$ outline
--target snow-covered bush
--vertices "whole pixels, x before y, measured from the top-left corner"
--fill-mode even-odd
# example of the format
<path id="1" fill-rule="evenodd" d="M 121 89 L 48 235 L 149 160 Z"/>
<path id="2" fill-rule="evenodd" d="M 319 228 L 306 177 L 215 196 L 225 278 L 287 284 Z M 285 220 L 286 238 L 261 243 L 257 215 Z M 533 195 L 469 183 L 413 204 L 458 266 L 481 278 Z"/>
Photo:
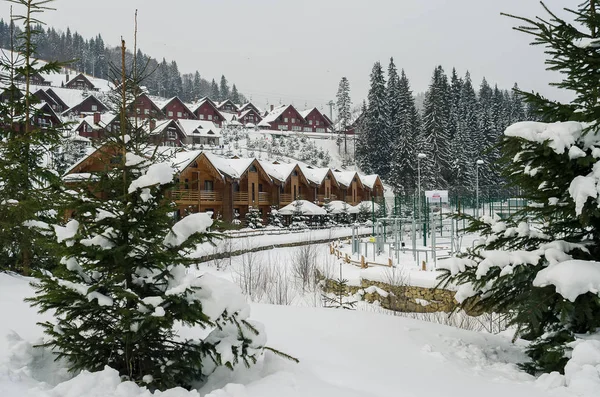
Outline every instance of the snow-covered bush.
<path id="1" fill-rule="evenodd" d="M 260 210 L 258 208 L 252 207 L 250 206 L 248 211 L 245 216 L 245 220 L 247 227 L 254 229 L 262 228 L 264 227 L 262 218 Z"/>

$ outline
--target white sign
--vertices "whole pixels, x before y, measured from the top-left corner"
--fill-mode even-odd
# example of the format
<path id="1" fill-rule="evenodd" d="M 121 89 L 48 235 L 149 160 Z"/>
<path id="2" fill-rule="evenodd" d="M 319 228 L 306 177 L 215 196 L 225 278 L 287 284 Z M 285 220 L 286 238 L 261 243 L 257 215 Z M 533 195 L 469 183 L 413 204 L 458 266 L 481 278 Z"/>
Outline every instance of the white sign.
<path id="1" fill-rule="evenodd" d="M 430 204 L 440 203 L 440 202 L 444 203 L 448 203 L 448 191 L 446 190 L 434 190 L 432 191 L 425 191 L 425 196 L 428 200 Z"/>

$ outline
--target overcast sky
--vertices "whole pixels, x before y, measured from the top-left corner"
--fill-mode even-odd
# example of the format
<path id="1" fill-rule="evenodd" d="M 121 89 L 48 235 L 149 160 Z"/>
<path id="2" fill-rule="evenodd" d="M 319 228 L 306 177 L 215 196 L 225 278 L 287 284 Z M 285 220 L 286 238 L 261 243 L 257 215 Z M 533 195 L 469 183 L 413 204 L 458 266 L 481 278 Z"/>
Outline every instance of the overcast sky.
<path id="1" fill-rule="evenodd" d="M 260 104 L 292 103 L 301 108 L 306 104 L 323 108 L 330 99 L 334 100 L 340 78 L 345 75 L 350 81 L 352 101 L 359 104 L 367 95 L 372 64 L 378 60 L 386 67 L 392 55 L 399 69 L 404 68 L 415 93 L 425 91 L 435 66 L 441 64 L 449 74 L 453 65 L 462 76 L 468 69 L 477 87 L 483 77 L 503 88 L 510 88 L 516 81 L 524 89 L 537 91 L 557 99 L 569 97 L 547 86 L 557 76 L 544 70 L 542 49 L 529 47 L 530 37 L 511 29 L 517 22 L 500 15 L 500 11 L 530 17 L 544 14 L 537 0 L 311 0 L 57 0 L 52 4 L 57 10 L 40 15 L 48 25 L 63 30 L 69 27 L 88 38 L 100 33 L 107 45 L 117 45 L 121 36 L 132 43 L 134 10 L 138 8 L 138 42 L 141 49 L 152 56 L 176 60 L 182 73 L 198 70 L 207 79 L 218 79 L 223 74 L 245 94 Z M 545 4 L 556 10 L 575 4 L 566 0 L 547 0 Z M 8 4 L 2 1 L 0 11 L 5 20 L 8 16 Z"/>

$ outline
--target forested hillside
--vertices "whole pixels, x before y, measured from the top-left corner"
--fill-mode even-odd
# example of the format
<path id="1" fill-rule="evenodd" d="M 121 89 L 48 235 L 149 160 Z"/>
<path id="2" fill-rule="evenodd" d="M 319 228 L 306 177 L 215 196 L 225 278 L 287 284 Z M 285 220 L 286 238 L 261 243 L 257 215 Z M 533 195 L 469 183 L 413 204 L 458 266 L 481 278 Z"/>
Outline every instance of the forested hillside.
<path id="1" fill-rule="evenodd" d="M 67 28 L 66 32 L 58 31 L 51 27 L 45 28 L 39 24 L 36 28 L 40 33 L 35 36 L 37 57 L 41 59 L 56 60 L 68 63 L 69 67 L 96 77 L 107 79 L 111 79 L 111 65 L 120 64 L 120 50 L 116 47 L 107 46 L 99 33 L 96 37 L 87 39 Z M 246 102 L 244 95 L 238 92 L 236 85 L 230 85 L 225 76 L 222 75 L 218 83 L 215 79 L 202 76 L 198 70 L 193 73 L 181 73 L 175 60 L 168 61 L 164 58 L 160 60 L 145 53 L 140 49 L 137 53 L 137 61 L 139 65 L 147 65 L 147 71 L 154 71 L 144 83 L 152 94 L 167 97 L 178 96 L 185 101 L 193 101 L 199 98 L 207 96 L 216 101 L 230 99 L 236 103 Z M 10 23 L 0 18 L 0 48 L 11 49 L 11 36 L 16 37 L 21 29 L 17 26 L 13 30 Z M 134 55 L 129 53 L 130 60 Z"/>

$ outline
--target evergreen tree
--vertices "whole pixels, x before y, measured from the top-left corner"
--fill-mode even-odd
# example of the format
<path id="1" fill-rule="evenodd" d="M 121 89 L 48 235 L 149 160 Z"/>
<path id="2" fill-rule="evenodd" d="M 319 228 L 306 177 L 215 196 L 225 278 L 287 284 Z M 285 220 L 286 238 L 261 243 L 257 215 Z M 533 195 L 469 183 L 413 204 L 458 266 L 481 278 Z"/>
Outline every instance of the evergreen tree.
<path id="1" fill-rule="evenodd" d="M 340 261 L 340 273 L 339 278 L 332 280 L 327 280 L 327 284 L 332 294 L 322 294 L 322 298 L 324 303 L 324 307 L 331 308 L 354 310 L 357 303 L 358 302 L 348 297 L 348 280 L 343 278 L 342 269 L 343 264 Z"/>
<path id="2" fill-rule="evenodd" d="M 414 100 L 408 79 L 402 69 L 398 87 L 399 107 L 399 112 L 397 131 L 397 137 L 393 145 L 393 161 L 390 179 L 390 183 L 398 194 L 407 193 L 415 188 L 417 181 L 417 172 L 415 164 L 416 154 L 416 144 L 421 126 L 418 112 L 416 108 Z"/>
<path id="3" fill-rule="evenodd" d="M 359 210 L 357 216 L 357 221 L 361 223 L 365 223 L 371 219 L 371 208 L 365 203 L 361 203 L 358 208 Z"/>
<path id="4" fill-rule="evenodd" d="M 221 101 L 221 96 L 220 92 L 219 87 L 214 79 L 213 79 L 211 83 L 210 92 L 210 99 L 212 99 L 214 101 Z"/>
<path id="5" fill-rule="evenodd" d="M 328 213 L 322 217 L 322 223 L 326 226 L 332 226 L 336 223 L 334 219 L 333 208 L 330 198 L 325 198 L 324 200 L 323 209 Z"/>
<path id="6" fill-rule="evenodd" d="M 421 137 L 419 144 L 419 152 L 426 154 L 427 157 L 421 169 L 422 186 L 437 189 L 445 188 L 450 175 L 450 158 L 448 126 L 449 107 L 448 102 L 449 91 L 447 79 L 442 67 L 438 66 L 434 71 L 430 85 L 425 98 L 423 116 L 423 125 Z"/>
<path id="7" fill-rule="evenodd" d="M 49 339 L 43 345 L 57 350 L 58 358 L 65 358 L 71 370 L 101 371 L 107 365 L 117 370 L 124 379 L 148 385 L 151 389 L 164 389 L 178 386 L 191 387 L 192 383 L 201 381 L 221 365 L 231 368 L 241 362 L 249 365 L 256 362 L 263 349 L 258 328 L 247 319 L 248 312 L 238 292 L 228 293 L 230 285 L 208 275 L 197 277 L 188 273 L 187 269 L 191 264 L 187 256 L 198 243 L 210 241 L 213 236 L 206 231 L 213 221 L 206 213 L 191 214 L 174 224 L 170 191 L 174 185 L 175 159 L 166 158 L 150 145 L 145 121 L 126 117 L 137 96 L 141 80 L 133 66 L 131 75 L 126 74 L 125 65 L 121 65 L 119 90 L 113 94 L 120 120 L 120 130 L 107 133 L 107 140 L 99 149 L 106 162 L 104 170 L 75 188 L 69 208 L 74 209 L 73 218 L 64 226 L 55 225 L 52 229 L 63 250 L 63 257 L 56 271 L 39 274 L 39 280 L 34 283 L 38 294 L 30 300 L 42 310 L 54 312 L 54 319 L 41 323 Z M 177 329 L 181 324 L 209 328 L 205 338 L 188 340 L 180 336 Z M 125 41 L 122 41 L 122 54 L 125 59 Z M 219 295 L 219 303 L 215 304 L 215 293 Z"/>
<path id="8" fill-rule="evenodd" d="M 465 194 L 471 190 L 474 186 L 475 180 L 475 170 L 474 166 L 476 159 L 476 150 L 475 141 L 478 134 L 478 122 L 477 115 L 478 103 L 476 94 L 473 88 L 469 72 L 467 72 L 463 81 L 458 110 L 459 108 L 460 118 L 456 135 L 452 142 L 451 149 L 453 155 L 452 166 L 452 176 L 454 191 L 458 194 Z"/>
<path id="9" fill-rule="evenodd" d="M 264 227 L 261 214 L 259 209 L 254 207 L 250 206 L 248 211 L 245 216 L 245 219 L 247 227 L 254 229 L 262 228 Z"/>
<path id="10" fill-rule="evenodd" d="M 371 86 L 368 96 L 368 105 L 365 117 L 363 130 L 361 132 L 365 135 L 361 141 L 360 152 L 357 147 L 357 155 L 359 163 L 363 172 L 368 173 L 377 173 L 383 180 L 388 177 L 390 166 L 391 150 L 390 139 L 388 139 L 388 132 L 387 101 L 385 85 L 385 81 L 382 68 L 380 63 L 376 62 L 373 67 L 371 75 Z"/>
<path id="11" fill-rule="evenodd" d="M 336 97 L 337 101 L 336 103 L 338 111 L 338 117 L 340 129 L 344 136 L 344 154 L 348 154 L 347 145 L 347 130 L 351 123 L 351 109 L 350 88 L 348 79 L 346 77 L 342 77 L 339 84 L 338 91 Z"/>
<path id="12" fill-rule="evenodd" d="M 449 138 L 452 142 L 455 137 L 459 128 L 460 112 L 459 106 L 461 97 L 463 80 L 458 77 L 455 68 L 453 68 L 450 82 L 449 101 L 449 108 L 448 131 Z"/>
<path id="13" fill-rule="evenodd" d="M 240 105 L 242 104 L 241 99 L 239 93 L 235 84 L 233 84 L 231 92 L 231 96 L 230 98 L 233 103 Z"/>
<path id="14" fill-rule="evenodd" d="M 223 101 L 227 100 L 230 96 L 230 91 L 229 87 L 228 82 L 224 75 L 222 75 L 221 78 L 220 82 L 219 91 L 220 100 Z"/>
<path id="15" fill-rule="evenodd" d="M 41 23 L 35 16 L 46 8 L 46 0 L 25 1 L 18 0 L 13 2 L 23 10 L 23 14 L 14 17 L 14 21 L 23 25 L 18 34 L 13 31 L 10 41 L 12 52 L 4 53 L 0 58 L 0 84 L 3 88 L 2 99 L 0 106 L 0 270 L 8 269 L 28 275 L 32 268 L 54 266 L 54 259 L 48 256 L 46 239 L 35 226 L 44 221 L 51 221 L 52 209 L 57 210 L 57 204 L 60 200 L 61 186 L 60 177 L 52 170 L 48 160 L 60 143 L 63 125 L 57 125 L 41 127 L 36 121 L 44 116 L 43 112 L 35 105 L 39 102 L 33 94 L 31 86 L 31 78 L 38 73 L 57 73 L 63 65 L 53 61 L 42 64 L 35 60 L 35 37 L 40 33 L 34 26 Z"/>
<path id="16" fill-rule="evenodd" d="M 590 288 L 590 274 L 597 273 L 600 254 L 600 213 L 597 199 L 598 167 L 597 149 L 599 142 L 600 92 L 596 89 L 600 71 L 596 66 L 600 61 L 600 54 L 597 50 L 600 7 L 595 1 L 585 1 L 575 10 L 576 24 L 563 20 L 544 6 L 550 17 L 532 19 L 513 16 L 520 25 L 516 30 L 532 35 L 534 43 L 546 47 L 548 68 L 560 72 L 563 78 L 556 86 L 574 93 L 575 97 L 571 103 L 565 104 L 547 99 L 538 94 L 515 91 L 550 124 L 515 124 L 506 130 L 501 142 L 503 174 L 510 184 L 519 188 L 524 198 L 531 204 L 507 219 L 471 219 L 471 230 L 482 235 L 482 243 L 467 253 L 464 258 L 453 260 L 445 278 L 459 286 L 459 298 L 465 306 L 474 304 L 476 309 L 505 314 L 517 331 L 516 336 L 531 341 L 526 350 L 532 361 L 523 365 L 531 373 L 556 371 L 563 372 L 575 339 L 582 335 L 597 333 L 600 326 L 600 299 L 596 288 Z M 576 289 L 575 282 L 587 287 Z"/>
<path id="17" fill-rule="evenodd" d="M 291 221 L 290 228 L 297 229 L 303 229 L 308 227 L 307 223 L 306 225 L 307 218 L 304 214 L 302 209 L 303 205 L 303 201 L 297 198 L 293 203 L 294 209 L 291 217 Z"/>
<path id="18" fill-rule="evenodd" d="M 270 207 L 270 210 L 268 218 L 268 225 L 271 226 L 282 228 L 283 226 L 283 221 L 282 217 L 279 213 L 277 206 L 274 205 Z"/>
<path id="19" fill-rule="evenodd" d="M 350 208 L 348 204 L 344 201 L 342 205 L 342 208 L 339 214 L 337 214 L 336 218 L 336 222 L 340 224 L 347 225 L 348 225 L 352 223 L 352 218 L 350 212 Z"/>

